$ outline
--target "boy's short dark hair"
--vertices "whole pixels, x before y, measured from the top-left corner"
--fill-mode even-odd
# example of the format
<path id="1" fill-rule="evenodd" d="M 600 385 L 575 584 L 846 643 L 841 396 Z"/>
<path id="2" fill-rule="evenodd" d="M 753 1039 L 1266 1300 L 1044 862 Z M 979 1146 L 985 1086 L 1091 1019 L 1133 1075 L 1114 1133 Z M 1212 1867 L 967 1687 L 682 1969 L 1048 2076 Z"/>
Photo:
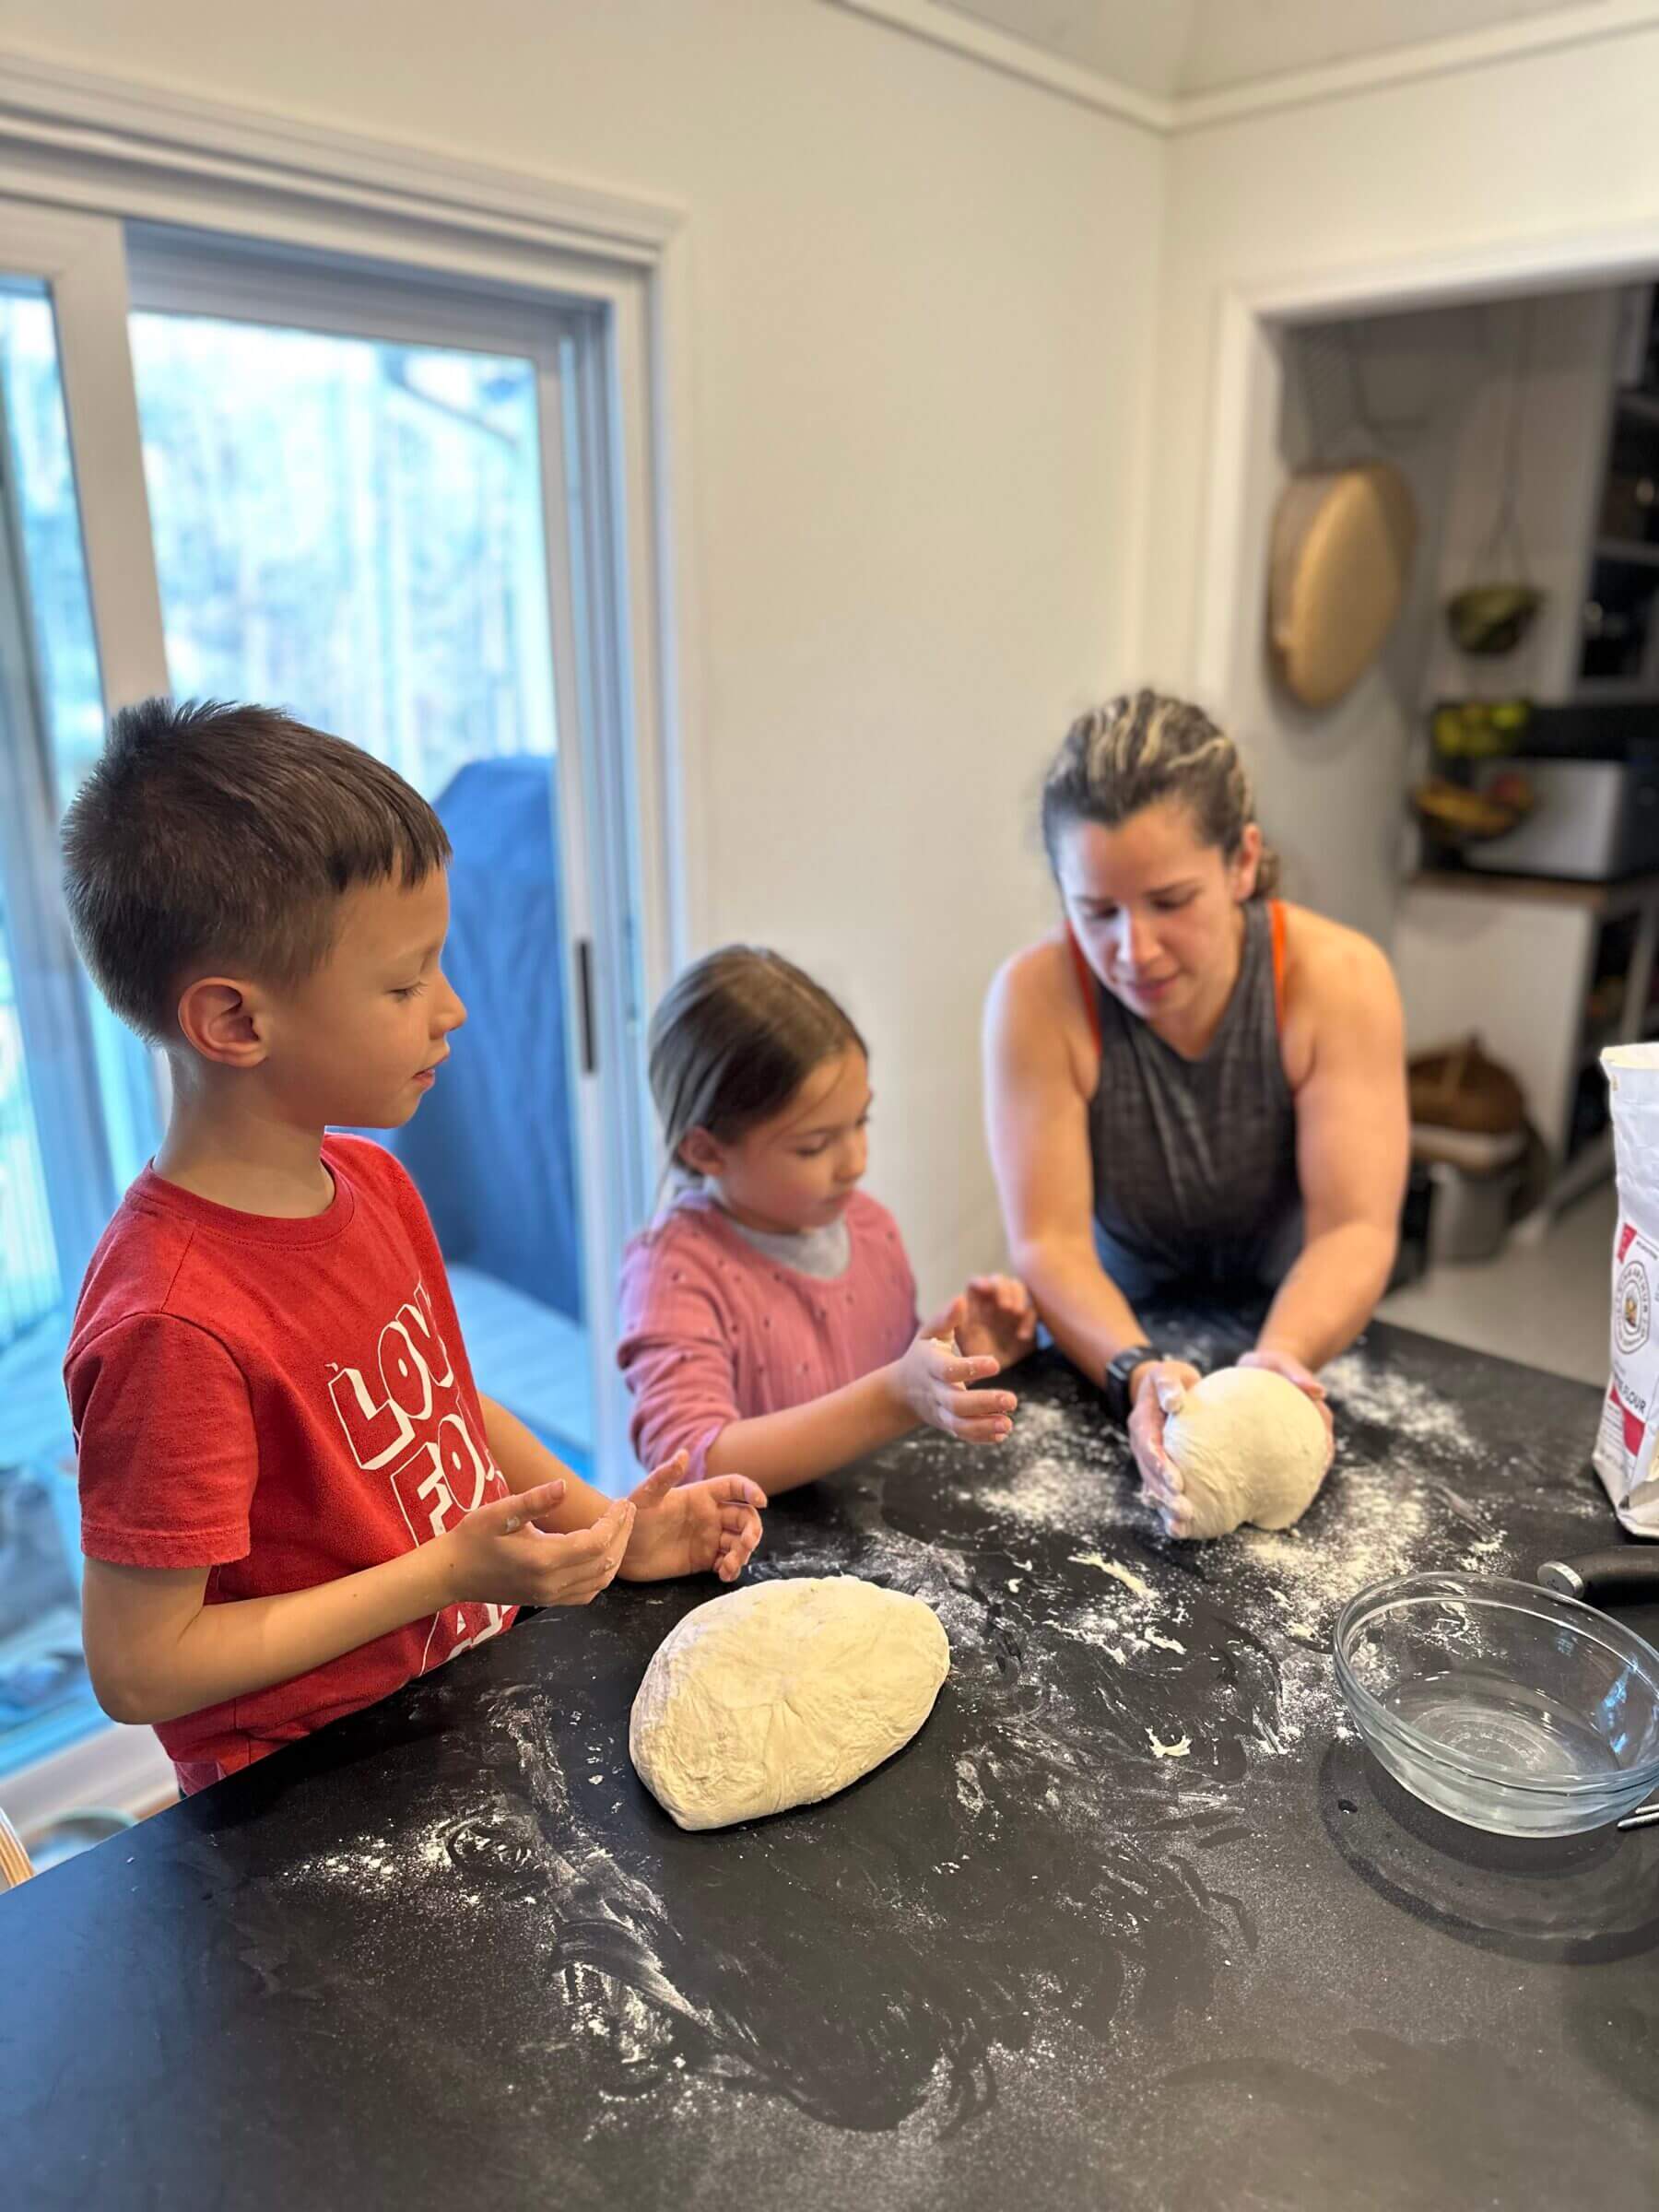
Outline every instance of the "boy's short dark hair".
<path id="1" fill-rule="evenodd" d="M 112 1007 L 147 1041 L 176 1042 L 176 999 L 186 971 L 209 961 L 290 988 L 316 971 L 333 946 L 339 898 L 353 887 L 394 878 L 415 886 L 450 858 L 449 839 L 432 808 L 400 775 L 359 747 L 266 707 L 206 700 L 178 703 L 159 696 L 119 712 L 111 722 L 103 754 L 65 812 L 62 834 L 66 900 L 79 953 Z"/>

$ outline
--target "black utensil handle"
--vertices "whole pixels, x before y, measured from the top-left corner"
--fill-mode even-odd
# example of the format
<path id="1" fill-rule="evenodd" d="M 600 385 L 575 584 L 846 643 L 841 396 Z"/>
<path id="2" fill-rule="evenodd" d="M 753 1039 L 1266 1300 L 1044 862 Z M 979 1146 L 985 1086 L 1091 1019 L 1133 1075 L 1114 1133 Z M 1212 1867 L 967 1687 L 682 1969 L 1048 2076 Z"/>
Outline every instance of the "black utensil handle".
<path id="1" fill-rule="evenodd" d="M 1659 1593 L 1659 1545 L 1631 1545 L 1563 1560 L 1544 1562 L 1538 1577 L 1548 1587 L 1562 1587 L 1560 1581 L 1546 1572 L 1548 1568 L 1562 1565 L 1582 1587 L 1570 1592 L 1591 1605 L 1609 1598 L 1628 1600 Z"/>

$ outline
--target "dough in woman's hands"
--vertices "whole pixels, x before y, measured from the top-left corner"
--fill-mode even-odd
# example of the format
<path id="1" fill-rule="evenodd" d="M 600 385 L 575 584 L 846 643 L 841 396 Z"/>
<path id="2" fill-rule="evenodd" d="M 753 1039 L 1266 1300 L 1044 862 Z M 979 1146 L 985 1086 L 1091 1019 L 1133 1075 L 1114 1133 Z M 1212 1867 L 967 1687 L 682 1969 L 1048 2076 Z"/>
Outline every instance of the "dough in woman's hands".
<path id="1" fill-rule="evenodd" d="M 925 1720 L 949 1667 L 949 1643 L 936 1617 L 923 1600 L 850 1577 L 770 1581 L 707 1602 L 683 1618 L 653 1654 L 634 1700 L 629 1727 L 629 1754 L 643 1783 L 681 1828 L 699 1830 L 740 1822 L 827 1797 L 856 1781 L 907 1743 Z"/>
<path id="2" fill-rule="evenodd" d="M 1260 1368 L 1231 1368 L 1210 1374 L 1187 1392 L 1180 1410 L 1168 1417 L 1164 1431 L 1164 1451 L 1179 1474 L 1194 1516 L 1188 1534 L 1204 1539 L 1230 1534 L 1246 1521 L 1271 1531 L 1288 1528 L 1299 1519 L 1318 1491 L 1331 1458 L 1330 1437 L 1321 1413 L 1305 1394 L 1279 1374 Z"/>

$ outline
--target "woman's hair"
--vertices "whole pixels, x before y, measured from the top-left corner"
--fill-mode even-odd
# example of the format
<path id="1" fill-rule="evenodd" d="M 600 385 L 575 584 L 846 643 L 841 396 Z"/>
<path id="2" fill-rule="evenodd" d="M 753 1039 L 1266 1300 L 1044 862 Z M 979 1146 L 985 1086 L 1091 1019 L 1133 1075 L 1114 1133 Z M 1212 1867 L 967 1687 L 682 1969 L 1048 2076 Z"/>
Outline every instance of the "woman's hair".
<path id="1" fill-rule="evenodd" d="M 1091 822 L 1113 829 L 1150 805 L 1175 799 L 1188 806 L 1202 843 L 1220 849 L 1230 860 L 1237 854 L 1245 830 L 1255 819 L 1252 783 L 1235 744 L 1197 706 L 1143 688 L 1110 700 L 1076 719 L 1046 772 L 1041 793 L 1041 829 L 1050 865 L 1056 871 L 1059 833 L 1073 822 Z M 1280 868 L 1276 853 L 1264 846 L 1253 896 L 1268 896 L 1277 886 Z"/>
<path id="2" fill-rule="evenodd" d="M 735 1142 L 749 1129 L 784 1108 L 814 1068 L 851 1048 L 866 1051 L 863 1038 L 842 1007 L 828 992 L 776 951 L 731 944 L 688 966 L 670 987 L 654 1011 L 649 1032 L 649 1077 L 671 1170 L 680 1170 L 679 1147 L 689 1132 L 700 1127 L 723 1143 Z"/>

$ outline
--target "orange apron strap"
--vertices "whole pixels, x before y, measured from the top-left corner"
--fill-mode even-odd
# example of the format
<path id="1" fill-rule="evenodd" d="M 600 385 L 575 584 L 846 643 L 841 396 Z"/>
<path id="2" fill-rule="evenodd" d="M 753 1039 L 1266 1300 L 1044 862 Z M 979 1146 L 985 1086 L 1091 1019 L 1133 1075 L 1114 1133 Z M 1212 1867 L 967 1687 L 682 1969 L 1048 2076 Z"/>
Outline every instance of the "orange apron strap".
<path id="1" fill-rule="evenodd" d="M 1073 931 L 1067 924 L 1067 943 L 1097 1052 L 1101 1048 L 1101 1025 L 1094 977 Z"/>
<path id="2" fill-rule="evenodd" d="M 1281 1033 L 1284 1026 L 1284 983 L 1286 922 L 1285 907 L 1281 900 L 1272 899 L 1269 902 L 1273 974 L 1277 1028 Z"/>

